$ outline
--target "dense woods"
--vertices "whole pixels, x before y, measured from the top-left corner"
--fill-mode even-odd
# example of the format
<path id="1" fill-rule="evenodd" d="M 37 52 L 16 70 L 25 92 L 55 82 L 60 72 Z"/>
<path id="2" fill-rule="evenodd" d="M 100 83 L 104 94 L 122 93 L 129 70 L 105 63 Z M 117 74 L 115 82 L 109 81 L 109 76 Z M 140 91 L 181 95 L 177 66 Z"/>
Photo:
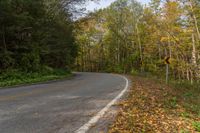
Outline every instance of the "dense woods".
<path id="1" fill-rule="evenodd" d="M 80 27 L 76 31 L 76 41 L 79 46 L 79 56 L 76 62 L 79 70 L 86 71 L 97 71 L 112 72 L 125 73 L 148 72 L 161 76 L 165 76 L 166 65 L 164 61 L 166 57 L 170 57 L 169 73 L 171 78 L 180 80 L 187 80 L 192 83 L 199 80 L 200 76 L 200 5 L 200 1 L 196 0 L 168 0 L 164 1 L 156 0 L 152 0 L 148 6 L 144 6 L 134 0 L 118 0 L 109 7 L 91 14 L 84 18 L 77 21 L 76 24 Z"/>
<path id="2" fill-rule="evenodd" d="M 86 2 L 83 0 L 17 0 L 1 0 L 0 5 L 0 73 L 10 72 L 13 70 L 28 73 L 37 72 L 60 68 L 68 70 L 73 69 L 80 71 L 111 72 L 124 73 L 149 73 L 160 76 L 165 76 L 166 66 L 164 60 L 168 57 L 170 58 L 169 75 L 171 79 L 187 80 L 192 83 L 198 81 L 200 78 L 200 0 L 151 0 L 150 4 L 145 6 L 135 0 L 117 0 L 108 7 L 90 14 L 82 18 L 74 20 L 72 14 L 79 13 L 76 5 Z"/>
<path id="3" fill-rule="evenodd" d="M 71 18 L 71 8 L 72 4 L 70 1 L 40 0 L 1 0 L 0 3 L 0 64 L 0 68 L 1 72 L 10 69 L 19 69 L 28 72 L 37 71 L 43 68 L 41 67 L 48 66 L 54 68 L 69 68 L 73 62 L 73 61 L 76 56 L 77 47 L 74 42 L 73 32 L 73 26 Z"/>
<path id="4" fill-rule="evenodd" d="M 24 83 L 29 83 L 54 79 L 67 76 L 70 72 L 72 66 L 77 55 L 77 44 L 75 44 L 75 39 L 73 33 L 74 27 L 73 22 L 73 18 L 72 14 L 79 13 L 79 10 L 74 7 L 78 5 L 84 3 L 84 0 L 1 0 L 0 3 L 0 86 L 7 86 Z"/>

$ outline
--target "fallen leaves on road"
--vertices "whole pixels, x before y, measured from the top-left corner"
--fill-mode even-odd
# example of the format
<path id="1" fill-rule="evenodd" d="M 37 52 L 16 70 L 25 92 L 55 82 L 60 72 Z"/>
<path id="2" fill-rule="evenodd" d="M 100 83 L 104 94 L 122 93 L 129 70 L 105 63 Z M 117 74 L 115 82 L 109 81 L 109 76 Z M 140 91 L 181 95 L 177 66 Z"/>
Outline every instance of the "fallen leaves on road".
<path id="1" fill-rule="evenodd" d="M 171 88 L 167 86 L 152 80 L 146 78 L 138 77 L 133 77 L 132 87 L 130 91 L 131 91 L 129 96 L 127 100 L 120 103 L 121 109 L 114 124 L 110 128 L 109 133 L 198 133 L 192 125 L 193 121 L 200 121 L 200 117 L 183 117 L 185 110 L 179 103 L 179 102 L 176 98 L 176 92 Z"/>

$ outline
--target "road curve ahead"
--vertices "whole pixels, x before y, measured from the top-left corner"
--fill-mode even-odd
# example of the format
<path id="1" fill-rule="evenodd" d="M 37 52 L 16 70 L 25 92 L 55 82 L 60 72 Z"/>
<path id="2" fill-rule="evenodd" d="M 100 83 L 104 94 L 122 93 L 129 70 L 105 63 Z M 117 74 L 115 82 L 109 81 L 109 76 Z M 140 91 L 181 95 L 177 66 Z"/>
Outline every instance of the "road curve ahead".
<path id="1" fill-rule="evenodd" d="M 5 89 L 0 89 L 0 133 L 69 133 L 77 131 L 81 127 L 89 121 L 100 111 L 106 106 L 123 91 L 127 83 L 125 79 L 117 75 L 111 74 L 89 73 L 77 73 L 72 79 L 43 84 L 20 87 Z"/>

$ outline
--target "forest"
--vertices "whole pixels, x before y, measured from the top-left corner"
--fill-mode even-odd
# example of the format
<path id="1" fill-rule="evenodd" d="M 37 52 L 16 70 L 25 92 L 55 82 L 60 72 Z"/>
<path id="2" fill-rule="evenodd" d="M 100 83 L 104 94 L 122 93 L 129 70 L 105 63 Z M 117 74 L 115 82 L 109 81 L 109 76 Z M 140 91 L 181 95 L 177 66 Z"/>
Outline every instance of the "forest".
<path id="1" fill-rule="evenodd" d="M 1 0 L 0 3 L 0 86 L 7 86 L 27 82 L 33 82 L 43 80 L 47 80 L 57 78 L 65 75 L 69 73 L 77 54 L 78 47 L 75 43 L 75 38 L 73 34 L 74 26 L 73 24 L 72 13 L 79 10 L 74 9 L 74 5 L 84 3 L 80 0 Z"/>
<path id="2" fill-rule="evenodd" d="M 171 79 L 175 79 L 179 81 L 186 80 L 192 82 L 198 82 L 200 77 L 200 8 L 200 1 L 196 0 L 168 0 L 164 1 L 156 0 L 152 0 L 148 6 L 142 6 L 139 2 L 132 0 L 118 0 L 109 7 L 105 9 L 97 11 L 76 22 L 77 27 L 79 27 L 76 31 L 76 41 L 79 46 L 79 56 L 76 61 L 79 71 L 89 71 L 125 73 L 136 73 L 140 72 L 145 73 L 150 73 L 161 77 L 165 77 L 166 65 L 165 58 L 170 58 L 169 63 L 169 75 Z"/>

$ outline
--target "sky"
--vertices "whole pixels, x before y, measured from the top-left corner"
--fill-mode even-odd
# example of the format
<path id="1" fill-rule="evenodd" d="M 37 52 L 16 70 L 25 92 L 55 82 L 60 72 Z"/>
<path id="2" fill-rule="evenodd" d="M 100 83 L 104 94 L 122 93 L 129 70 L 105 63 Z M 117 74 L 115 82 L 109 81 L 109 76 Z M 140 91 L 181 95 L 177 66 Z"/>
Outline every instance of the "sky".
<path id="1" fill-rule="evenodd" d="M 97 3 L 98 2 L 91 2 L 87 3 L 86 9 L 89 11 L 92 11 L 96 9 L 99 9 L 107 7 L 113 2 L 116 0 L 101 0 Z M 137 0 L 143 4 L 148 4 L 149 1 L 150 3 L 150 0 Z"/>

